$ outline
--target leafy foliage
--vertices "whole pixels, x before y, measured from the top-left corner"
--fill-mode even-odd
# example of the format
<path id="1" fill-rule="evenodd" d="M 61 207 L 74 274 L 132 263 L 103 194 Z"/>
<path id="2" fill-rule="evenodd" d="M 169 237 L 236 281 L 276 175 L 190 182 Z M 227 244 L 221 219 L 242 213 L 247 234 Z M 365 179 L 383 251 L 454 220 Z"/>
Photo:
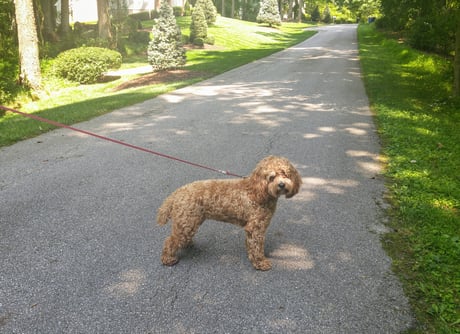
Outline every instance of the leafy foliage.
<path id="1" fill-rule="evenodd" d="M 79 47 L 81 48 L 72 49 L 65 51 L 59 54 L 53 63 L 53 73 L 59 77 L 85 84 L 96 83 L 106 71 L 110 69 L 119 68 L 122 62 L 122 57 L 120 53 L 116 51 L 97 47 Z"/>
<path id="2" fill-rule="evenodd" d="M 260 23 L 266 23 L 270 26 L 276 26 L 281 25 L 281 19 L 278 7 L 278 2 L 275 0 L 263 0 L 257 16 L 257 22 Z"/>
<path id="3" fill-rule="evenodd" d="M 381 0 L 383 17 L 378 22 L 378 26 L 401 32 L 408 40 L 413 47 L 423 50 L 437 52 L 445 55 L 449 55 L 454 51 L 455 37 L 455 26 L 460 23 L 460 1 L 456 0 L 451 1 L 437 0 L 428 1 L 422 0 L 405 1 L 393 0 Z"/>
<path id="4" fill-rule="evenodd" d="M 167 69 L 176 68 L 184 65 L 186 61 L 186 52 L 182 44 L 182 37 L 180 28 L 177 23 L 172 8 L 167 1 L 162 1 L 162 2 L 159 12 L 159 17 L 152 30 L 153 37 L 148 46 L 148 60 L 154 71 L 166 70 Z"/>
<path id="5" fill-rule="evenodd" d="M 6 102 L 12 99 L 12 98 L 19 87 L 16 83 L 18 70 L 18 51 L 16 43 L 13 37 L 12 26 L 11 22 L 14 22 L 14 5 L 12 1 L 4 0 L 0 0 L 0 77 L 2 78 L 0 81 L 0 103 Z"/>

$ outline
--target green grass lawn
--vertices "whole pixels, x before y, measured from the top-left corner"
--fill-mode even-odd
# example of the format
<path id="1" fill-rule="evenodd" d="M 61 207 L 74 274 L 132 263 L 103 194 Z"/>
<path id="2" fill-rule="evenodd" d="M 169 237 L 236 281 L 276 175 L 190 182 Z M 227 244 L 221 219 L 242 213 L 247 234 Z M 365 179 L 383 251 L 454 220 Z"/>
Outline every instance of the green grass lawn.
<path id="1" fill-rule="evenodd" d="M 359 30 L 360 53 L 367 91 L 383 143 L 383 153 L 386 159 L 386 173 L 392 206 L 390 214 L 392 231 L 383 239 L 385 247 L 393 259 L 394 268 L 401 278 L 419 321 L 419 327 L 413 333 L 460 333 L 460 114 L 460 101 L 450 98 L 453 79 L 453 71 L 451 63 L 440 57 L 415 51 L 393 39 L 387 38 L 368 25 L 360 25 Z"/>
<path id="2" fill-rule="evenodd" d="M 37 113 L 42 117 L 48 118 L 64 124 L 71 124 L 89 119 L 116 109 L 140 102 L 166 92 L 191 84 L 237 67 L 301 42 L 315 33 L 311 31 L 305 31 L 307 24 L 285 23 L 278 29 L 271 29 L 254 23 L 226 18 L 218 17 L 216 24 L 208 28 L 208 34 L 215 37 L 215 47 L 211 49 L 195 49 L 187 51 L 187 63 L 184 69 L 194 72 L 199 73 L 199 77 L 187 78 L 166 84 L 160 84 L 115 91 L 114 88 L 127 81 L 140 76 L 138 75 L 124 76 L 120 79 L 109 82 L 90 85 L 80 85 L 63 81 L 47 76 L 46 66 L 44 66 L 44 90 L 35 101 L 19 99 L 12 106 L 24 112 L 31 113 Z M 0 147 L 11 144 L 23 139 L 30 138 L 53 128 L 54 127 L 10 113 L 2 116 L 0 111 Z M 139 57 L 125 60 L 122 69 L 148 65 L 146 55 L 144 61 L 139 61 Z M 180 17 L 178 21 L 184 35 L 189 33 L 190 17 Z M 144 22 L 144 26 L 151 27 L 152 22 Z"/>

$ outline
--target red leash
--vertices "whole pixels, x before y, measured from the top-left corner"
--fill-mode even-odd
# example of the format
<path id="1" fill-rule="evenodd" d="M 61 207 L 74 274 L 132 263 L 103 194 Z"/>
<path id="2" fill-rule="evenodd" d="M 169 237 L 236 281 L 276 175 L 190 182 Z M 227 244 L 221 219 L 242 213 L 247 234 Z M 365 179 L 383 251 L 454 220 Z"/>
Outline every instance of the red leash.
<path id="1" fill-rule="evenodd" d="M 114 139 L 83 130 L 70 126 L 51 120 L 32 114 L 28 114 L 17 110 L 0 105 L 0 109 L 18 114 L 35 120 L 53 125 L 57 127 L 64 128 L 90 136 L 91 136 L 125 146 L 134 149 L 138 150 L 152 154 L 168 159 L 173 160 L 204 169 L 224 174 L 229 176 L 233 176 L 237 177 L 242 178 L 242 176 L 226 171 L 213 168 L 181 159 L 165 154 L 141 147 L 127 143 Z"/>

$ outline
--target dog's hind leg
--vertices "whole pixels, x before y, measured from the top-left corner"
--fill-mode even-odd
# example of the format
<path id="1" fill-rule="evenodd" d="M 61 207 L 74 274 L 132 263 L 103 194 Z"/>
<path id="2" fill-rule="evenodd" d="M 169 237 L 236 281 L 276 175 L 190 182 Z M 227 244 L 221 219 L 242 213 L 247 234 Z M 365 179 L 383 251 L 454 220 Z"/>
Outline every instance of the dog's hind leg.
<path id="1" fill-rule="evenodd" d="M 179 249 L 176 245 L 177 244 L 174 239 L 173 236 L 170 236 L 165 240 L 162 253 L 161 258 L 162 263 L 165 265 L 171 266 L 176 264 L 179 260 L 177 256 L 177 253 Z"/>
<path id="2" fill-rule="evenodd" d="M 204 220 L 201 218 L 197 218 L 191 221 L 190 217 L 186 224 L 181 224 L 180 221 L 173 221 L 172 232 L 170 236 L 165 240 L 162 253 L 161 260 L 164 265 L 172 266 L 179 262 L 178 254 L 179 250 L 185 248 L 191 244 L 193 237 L 197 232 L 199 227 Z"/>

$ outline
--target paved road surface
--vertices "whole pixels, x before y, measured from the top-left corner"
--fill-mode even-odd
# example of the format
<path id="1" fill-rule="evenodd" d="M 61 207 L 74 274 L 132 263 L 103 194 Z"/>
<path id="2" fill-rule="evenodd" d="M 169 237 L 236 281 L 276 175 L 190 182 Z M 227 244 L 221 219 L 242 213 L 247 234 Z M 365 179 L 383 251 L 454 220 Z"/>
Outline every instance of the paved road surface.
<path id="1" fill-rule="evenodd" d="M 397 333 L 412 326 L 412 318 L 400 284 L 390 271 L 390 261 L 382 249 L 378 238 L 383 231 L 382 197 L 384 189 L 378 158 L 379 144 L 360 76 L 355 25 L 325 27 L 304 43 L 201 83 L 112 113 L 76 126 L 134 144 L 239 174 L 248 174 L 260 159 L 270 154 L 287 156 L 298 168 L 305 182 L 300 194 L 289 200 L 281 199 L 267 236 L 266 252 L 275 265 L 270 272 L 254 271 L 246 257 L 243 231 L 235 226 L 213 222 L 205 223 L 196 237 L 195 246 L 183 255 L 181 262 L 175 268 L 163 267 L 159 260 L 162 244 L 170 228 L 154 225 L 155 210 L 167 195 L 181 185 L 199 179 L 227 177 L 65 130 L 58 130 L 0 150 L 0 333 L 383 333 Z"/>

